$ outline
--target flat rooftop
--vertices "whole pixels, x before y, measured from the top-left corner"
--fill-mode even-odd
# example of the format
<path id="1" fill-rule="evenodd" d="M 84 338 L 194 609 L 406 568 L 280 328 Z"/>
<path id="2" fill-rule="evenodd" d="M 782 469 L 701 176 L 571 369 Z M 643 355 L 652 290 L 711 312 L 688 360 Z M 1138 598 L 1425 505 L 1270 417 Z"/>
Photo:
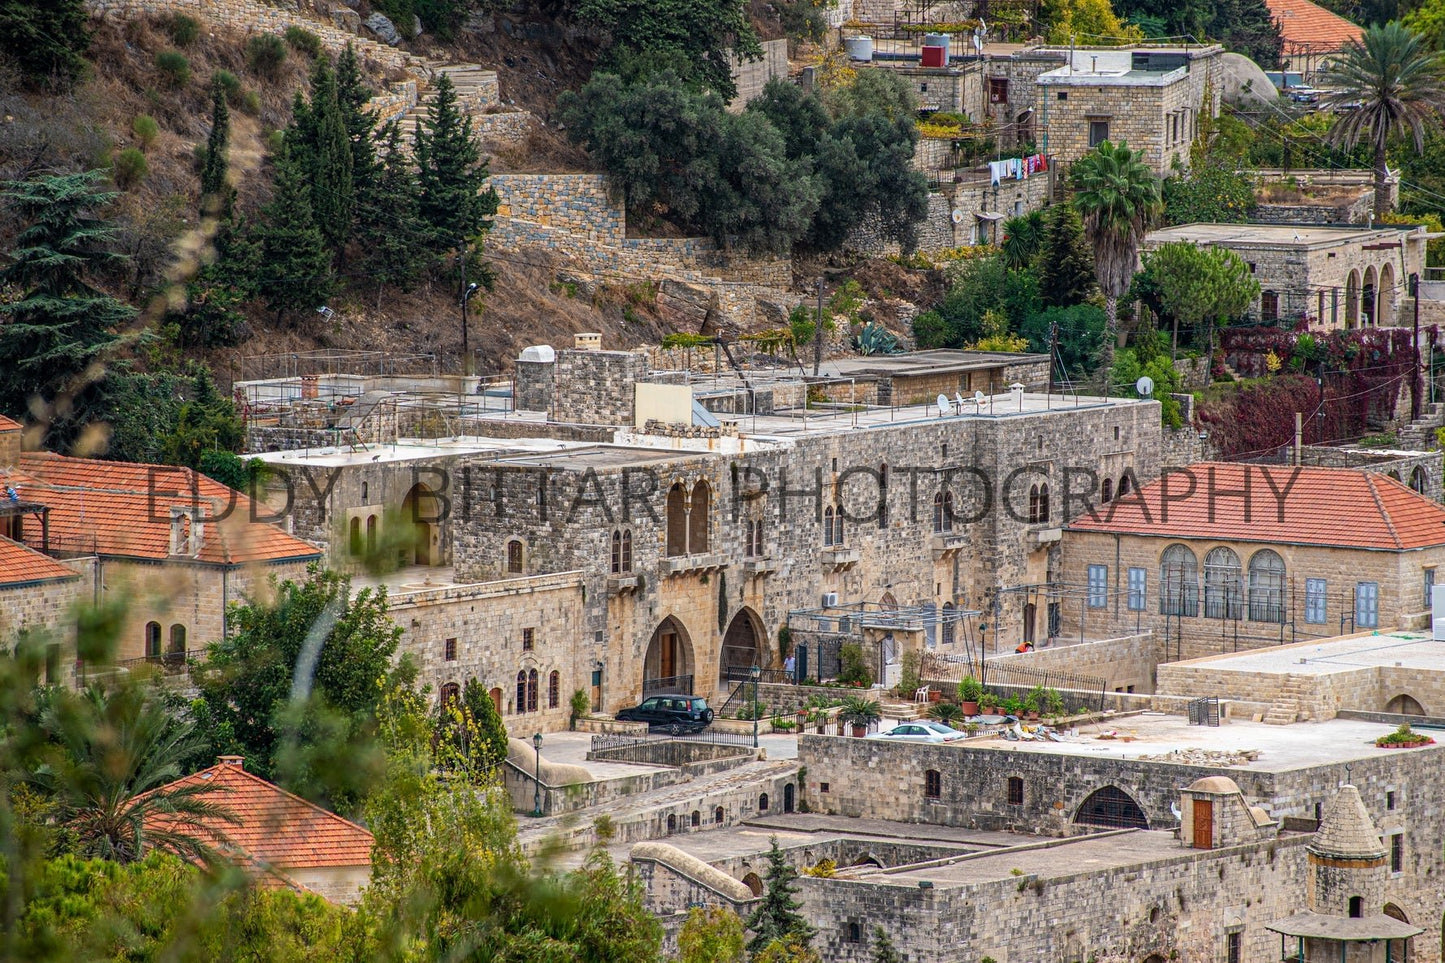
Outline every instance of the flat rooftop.
<path id="1" fill-rule="evenodd" d="M 372 464 L 400 463 L 432 460 L 439 457 L 487 454 L 526 453 L 547 453 L 587 447 L 589 443 L 539 437 L 523 438 L 496 438 L 481 436 L 458 436 L 438 439 L 400 439 L 396 443 L 304 448 L 257 453 L 246 457 L 258 458 L 268 465 L 283 467 L 289 464 L 336 468 Z"/>
<path id="2" fill-rule="evenodd" d="M 820 374 L 827 377 L 880 376 L 914 376 L 991 368 L 1010 364 L 1036 362 L 1047 363 L 1048 354 L 972 351 L 945 349 L 937 349 L 893 355 L 839 358 L 824 362 L 820 367 Z"/>
<path id="3" fill-rule="evenodd" d="M 1383 634 L 1365 633 L 1329 639 L 1308 641 L 1238 653 L 1219 655 L 1175 663 L 1180 666 L 1207 666 L 1212 670 L 1317 676 L 1366 668 L 1399 667 L 1428 672 L 1445 672 L 1445 644 L 1420 633 L 1396 632 Z"/>
<path id="4" fill-rule="evenodd" d="M 1174 761 L 1170 757 L 1178 754 L 1180 763 L 1213 765 L 1245 771 L 1280 772 L 1404 752 L 1432 751 L 1435 746 L 1411 750 L 1389 750 L 1376 747 L 1373 740 L 1394 730 L 1392 725 L 1344 719 L 1279 726 L 1237 719 L 1223 720 L 1219 727 L 1191 726 L 1185 717 L 1148 712 L 1082 727 L 1075 736 L 1066 736 L 1063 742 L 1008 741 L 1001 739 L 968 740 L 957 744 L 966 748 L 1005 752 L 1023 752 L 1122 760 Z"/>
<path id="5" fill-rule="evenodd" d="M 1252 223 L 1240 224 L 1195 223 L 1157 230 L 1149 233 L 1145 240 L 1146 246 L 1178 241 L 1188 241 L 1200 244 L 1214 244 L 1231 247 L 1293 247 L 1305 249 L 1365 241 L 1376 237 L 1396 235 L 1410 228 L 1332 226 Z"/>

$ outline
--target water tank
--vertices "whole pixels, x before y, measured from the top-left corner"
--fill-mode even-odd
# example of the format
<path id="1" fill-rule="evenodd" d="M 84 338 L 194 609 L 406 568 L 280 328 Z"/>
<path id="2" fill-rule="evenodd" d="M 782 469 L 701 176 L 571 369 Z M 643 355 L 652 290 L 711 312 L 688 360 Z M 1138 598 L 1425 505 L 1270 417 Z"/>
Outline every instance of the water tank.
<path id="1" fill-rule="evenodd" d="M 853 61 L 868 62 L 873 61 L 874 45 L 873 37 L 867 36 L 858 36 L 845 39 L 844 44 L 848 58 Z"/>
<path id="2" fill-rule="evenodd" d="M 921 65 L 925 68 L 941 68 L 947 66 L 947 47 L 926 45 L 922 49 L 922 58 Z"/>
<path id="3" fill-rule="evenodd" d="M 930 33 L 924 35 L 923 46 L 941 47 L 946 51 L 950 48 L 950 35 L 946 34 Z"/>
<path id="4" fill-rule="evenodd" d="M 555 362 L 555 351 L 550 345 L 535 345 L 524 348 L 521 354 L 520 360 L 535 362 Z"/>

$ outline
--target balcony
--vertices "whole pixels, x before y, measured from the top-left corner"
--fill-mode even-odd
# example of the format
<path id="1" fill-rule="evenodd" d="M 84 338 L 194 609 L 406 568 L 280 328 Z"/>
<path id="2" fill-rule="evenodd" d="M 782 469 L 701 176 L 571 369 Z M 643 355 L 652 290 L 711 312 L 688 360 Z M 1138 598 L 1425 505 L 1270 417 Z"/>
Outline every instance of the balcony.
<path id="1" fill-rule="evenodd" d="M 746 575 L 750 577 L 765 577 L 777 571 L 778 565 L 776 561 L 770 557 L 747 558 L 743 563 L 743 568 Z"/>
<path id="2" fill-rule="evenodd" d="M 1038 530 L 1037 535 L 1038 545 L 1043 546 L 1061 541 L 1062 533 L 1062 527 L 1052 527 Z"/>
<path id="3" fill-rule="evenodd" d="M 635 573 L 618 573 L 609 575 L 607 581 L 607 591 L 609 596 L 613 596 L 637 592 L 641 584 L 641 576 Z"/>
<path id="4" fill-rule="evenodd" d="M 861 556 L 859 550 L 848 548 L 844 546 L 832 546 L 821 549 L 821 562 L 824 567 L 836 571 L 851 568 L 859 563 Z"/>
<path id="5" fill-rule="evenodd" d="M 659 565 L 659 574 L 665 577 L 687 574 L 704 574 L 726 568 L 729 564 L 729 556 L 722 554 L 690 554 L 663 558 Z"/>
<path id="6" fill-rule="evenodd" d="M 933 559 L 937 561 L 949 556 L 954 555 L 968 546 L 968 535 L 963 532 L 936 532 L 931 536 L 930 545 Z"/>

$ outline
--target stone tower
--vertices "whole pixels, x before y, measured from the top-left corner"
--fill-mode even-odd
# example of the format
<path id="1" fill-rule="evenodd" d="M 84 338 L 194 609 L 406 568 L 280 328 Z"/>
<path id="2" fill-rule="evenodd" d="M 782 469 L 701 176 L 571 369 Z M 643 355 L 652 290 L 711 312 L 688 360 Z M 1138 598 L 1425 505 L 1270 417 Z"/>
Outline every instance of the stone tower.
<path id="1" fill-rule="evenodd" d="M 1379 913 L 1385 901 L 1385 884 L 1387 872 L 1387 853 L 1379 833 L 1366 810 L 1356 787 L 1345 784 L 1332 801 L 1307 849 L 1310 876 L 1308 882 L 1308 905 L 1316 913 L 1345 917 L 1371 916 Z"/>

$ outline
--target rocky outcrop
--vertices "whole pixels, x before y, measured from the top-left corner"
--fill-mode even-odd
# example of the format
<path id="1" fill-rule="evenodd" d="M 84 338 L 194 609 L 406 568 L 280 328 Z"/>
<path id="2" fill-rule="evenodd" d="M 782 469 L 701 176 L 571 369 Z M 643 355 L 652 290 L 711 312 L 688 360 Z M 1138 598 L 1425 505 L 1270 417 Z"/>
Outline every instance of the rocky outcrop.
<path id="1" fill-rule="evenodd" d="M 382 14 L 378 12 L 370 15 L 364 22 L 364 26 L 382 41 L 390 46 L 396 46 L 401 42 L 402 38 L 396 27 L 391 20 Z"/>

